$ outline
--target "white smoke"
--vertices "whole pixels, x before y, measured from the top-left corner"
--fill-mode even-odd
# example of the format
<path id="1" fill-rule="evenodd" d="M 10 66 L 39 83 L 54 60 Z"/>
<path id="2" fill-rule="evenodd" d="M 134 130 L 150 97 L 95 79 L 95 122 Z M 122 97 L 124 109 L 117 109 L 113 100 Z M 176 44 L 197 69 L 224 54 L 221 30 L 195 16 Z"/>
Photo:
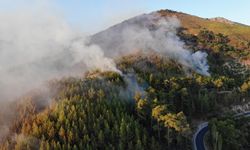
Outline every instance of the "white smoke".
<path id="1" fill-rule="evenodd" d="M 151 13 L 153 14 L 142 15 L 126 21 L 119 25 L 113 27 L 105 31 L 100 33 L 93 36 L 92 42 L 99 45 L 104 51 L 106 56 L 110 56 L 115 57 L 132 53 L 136 50 L 140 50 L 146 53 L 153 51 L 157 52 L 167 57 L 167 58 L 175 60 L 184 66 L 193 70 L 203 75 L 209 75 L 207 61 L 206 59 L 207 55 L 205 52 L 197 51 L 199 52 L 194 53 L 190 50 L 186 49 L 184 44 L 177 35 L 177 31 L 181 26 L 179 20 L 175 17 L 162 17 L 157 13 Z"/>
<path id="2" fill-rule="evenodd" d="M 209 66 L 207 62 L 207 58 L 208 54 L 204 52 L 198 51 L 194 53 L 193 52 L 191 59 L 192 57 L 192 63 L 190 64 L 194 64 L 193 65 L 192 69 L 193 67 L 194 69 L 197 73 L 202 74 L 206 76 L 210 76 L 210 73 L 208 72 L 209 68 Z"/>
<path id="3" fill-rule="evenodd" d="M 45 13 L 41 13 L 30 11 L 18 11 L 9 13 L 0 13 L 0 109 L 5 113 L 9 112 L 2 109 L 8 105 L 3 104 L 9 99 L 13 99 L 19 96 L 50 79 L 66 76 L 75 76 L 83 74 L 86 71 L 93 69 L 100 69 L 102 72 L 107 70 L 120 72 L 116 67 L 113 58 L 135 52 L 135 50 L 141 50 L 147 52 L 155 51 L 171 59 L 175 60 L 184 66 L 192 69 L 203 75 L 209 75 L 207 62 L 206 58 L 208 54 L 201 52 L 192 53 L 191 51 L 184 48 L 184 44 L 177 35 L 177 29 L 181 26 L 177 18 L 163 18 L 156 14 L 144 15 L 135 18 L 125 22 L 108 30 L 95 35 L 90 39 L 83 35 L 81 31 L 74 28 L 67 23 L 64 18 L 55 14 Z M 129 89 L 128 93 L 136 91 L 144 91 L 137 83 L 133 76 L 127 79 Z M 4 135 L 5 127 L 9 124 L 4 120 L 0 120 L 0 127 L 4 130 L 0 130 L 0 138 Z"/>
<path id="4" fill-rule="evenodd" d="M 92 37 L 91 41 L 82 34 L 82 31 L 77 30 L 68 24 L 63 17 L 53 14 L 24 11 L 22 12 L 4 13 L 0 14 L 0 93 L 0 100 L 13 98 L 41 84 L 45 81 L 53 78 L 71 75 L 78 75 L 88 70 L 95 69 L 99 69 L 103 71 L 108 70 L 119 72 L 113 60 L 113 58 L 132 53 L 136 50 L 141 50 L 145 52 L 155 51 L 177 61 L 184 66 L 192 69 L 203 75 L 209 75 L 207 62 L 206 58 L 207 54 L 202 52 L 193 53 L 189 50 L 185 49 L 185 45 L 180 40 L 177 35 L 177 30 L 180 26 L 180 23 L 176 17 L 168 18 L 164 18 L 155 13 L 147 15 L 142 15 L 134 18 Z"/>
<path id="5" fill-rule="evenodd" d="M 105 57 L 103 52 L 97 45 L 87 45 L 88 38 L 82 35 L 81 31 L 74 29 L 62 18 L 53 14 L 45 14 L 30 12 L 17 12 L 13 13 L 8 13 L 0 14 L 0 83 L 0 100 L 5 100 L 19 95 L 52 78 L 70 75 L 78 75 L 86 70 L 95 69 L 118 71 L 112 59 Z"/>
<path id="6" fill-rule="evenodd" d="M 136 93 L 140 93 L 142 97 L 145 97 L 146 95 L 145 89 L 149 86 L 148 85 L 144 83 L 144 86 L 141 86 L 141 84 L 139 84 L 135 75 L 134 72 L 133 72 L 123 75 L 123 77 L 127 85 L 125 90 L 120 91 L 120 96 L 124 98 L 129 100 L 134 98 L 134 97 Z"/>

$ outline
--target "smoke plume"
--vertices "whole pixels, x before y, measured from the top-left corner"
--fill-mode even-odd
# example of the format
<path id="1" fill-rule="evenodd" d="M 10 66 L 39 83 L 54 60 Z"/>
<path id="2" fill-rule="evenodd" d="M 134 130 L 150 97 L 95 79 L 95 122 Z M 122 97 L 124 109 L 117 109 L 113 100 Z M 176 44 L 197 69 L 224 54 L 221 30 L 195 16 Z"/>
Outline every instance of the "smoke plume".
<path id="1" fill-rule="evenodd" d="M 70 75 L 76 75 L 90 69 L 112 70 L 117 71 L 115 64 L 112 59 L 105 57 L 103 52 L 97 45 L 87 45 L 88 38 L 82 34 L 82 32 L 73 28 L 62 18 L 55 15 L 31 13 L 29 12 L 17 12 L 19 13 L 0 14 L 0 77 L 0 100 L 10 99 L 21 94 L 34 87 L 39 85 L 45 81 L 52 78 Z"/>
<path id="2" fill-rule="evenodd" d="M 186 49 L 184 44 L 177 35 L 177 31 L 181 26 L 179 20 L 175 17 L 163 17 L 156 13 L 149 14 L 138 16 L 110 28 L 93 36 L 91 41 L 99 46 L 103 49 L 106 56 L 116 57 L 121 55 L 125 55 L 129 53 L 132 53 L 136 50 L 140 50 L 146 53 L 153 51 L 165 56 L 170 59 L 176 60 L 177 62 L 181 64 L 185 67 L 192 69 L 198 73 L 208 76 L 209 75 L 207 61 L 207 53 L 199 51 L 194 53 L 190 50 Z"/>
<path id="3" fill-rule="evenodd" d="M 16 11 L 18 12 L 4 13 L 0 13 L 0 94 L 0 142 L 8 133 L 8 127 L 18 114 L 15 107 L 11 108 L 14 103 L 13 101 L 33 89 L 39 88 L 39 92 L 43 91 L 42 101 L 35 101 L 41 107 L 49 104 L 51 91 L 49 91 L 43 84 L 47 81 L 54 78 L 58 78 L 66 76 L 74 76 L 83 75 L 85 71 L 93 69 L 99 69 L 103 71 L 109 70 L 119 72 L 117 69 L 113 59 L 104 56 L 103 50 L 96 45 L 88 44 L 89 38 L 82 33 L 82 31 L 74 28 L 70 25 L 61 16 L 51 13 L 42 13 L 31 11 Z"/>
<path id="4" fill-rule="evenodd" d="M 62 17 L 52 14 L 48 14 L 24 12 L 19 13 L 10 13 L 0 14 L 0 77 L 0 100 L 11 99 L 41 84 L 45 81 L 54 78 L 72 75 L 76 76 L 88 70 L 95 69 L 99 69 L 103 71 L 108 70 L 119 72 L 113 60 L 114 58 L 132 53 L 136 50 L 144 51 L 145 53 L 154 51 L 163 55 L 170 59 L 174 59 L 185 67 L 192 69 L 201 74 L 208 75 L 207 54 L 199 51 L 194 53 L 184 48 L 184 44 L 176 34 L 180 24 L 177 18 L 173 17 L 169 18 L 162 18 L 159 14 L 155 13 L 140 16 L 133 18 L 90 37 L 83 36 L 82 32 L 69 25 Z"/>

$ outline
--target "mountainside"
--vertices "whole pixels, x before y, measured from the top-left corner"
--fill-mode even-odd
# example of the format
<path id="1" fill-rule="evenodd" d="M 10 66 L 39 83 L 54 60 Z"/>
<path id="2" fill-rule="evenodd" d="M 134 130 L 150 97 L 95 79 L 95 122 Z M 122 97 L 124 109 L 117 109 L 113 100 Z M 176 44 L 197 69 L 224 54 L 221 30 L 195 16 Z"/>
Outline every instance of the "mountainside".
<path id="1" fill-rule="evenodd" d="M 183 27 L 187 29 L 188 31 L 189 32 L 193 34 L 198 34 L 198 33 L 201 29 L 205 28 L 216 33 L 221 33 L 225 35 L 229 36 L 230 39 L 233 45 L 234 44 L 236 46 L 241 46 L 243 41 L 244 44 L 248 44 L 246 43 L 249 42 L 250 36 L 250 26 L 244 25 L 237 23 L 228 23 L 228 21 L 225 22 L 225 20 L 223 21 L 214 21 L 210 19 L 206 19 L 195 16 L 189 15 L 190 14 L 181 13 L 173 11 L 166 10 L 162 10 L 158 12 L 163 16 L 176 16 L 181 22 Z"/>
<path id="2" fill-rule="evenodd" d="M 126 53 L 130 50 L 139 49 L 142 47 L 145 48 L 145 41 L 134 44 L 136 41 L 132 39 L 136 37 L 137 39 L 138 35 L 131 35 L 131 33 L 138 33 L 140 37 L 141 35 L 145 34 L 144 28 L 145 29 L 150 31 L 154 31 L 159 26 L 156 24 L 156 20 L 160 20 L 160 17 L 164 17 L 177 18 L 179 21 L 179 33 L 183 33 L 187 35 L 187 40 L 180 36 L 184 42 L 193 44 L 193 40 L 192 35 L 199 36 L 200 31 L 205 30 L 212 32 L 212 34 L 221 34 L 226 37 L 228 41 L 228 45 L 234 47 L 234 50 L 228 50 L 229 56 L 239 60 L 242 64 L 250 65 L 249 61 L 250 55 L 250 26 L 239 24 L 241 23 L 236 23 L 223 18 L 223 21 L 220 21 L 222 17 L 217 17 L 217 19 L 207 19 L 179 12 L 168 10 L 161 10 L 150 14 L 145 14 L 132 18 L 121 23 L 111 27 L 104 31 L 100 32 L 96 34 L 91 37 L 91 42 L 98 45 L 108 53 L 107 55 L 116 56 Z M 152 14 L 158 13 L 158 17 L 152 17 Z M 206 47 L 198 47 L 201 49 Z"/>
<path id="3" fill-rule="evenodd" d="M 181 24 L 182 27 L 187 30 L 188 33 L 196 35 L 200 32 L 199 31 L 205 28 L 216 33 L 221 33 L 228 36 L 230 40 L 230 41 L 233 45 L 238 47 L 245 46 L 247 47 L 247 45 L 250 41 L 249 42 L 250 36 L 250 26 L 242 24 L 227 20 L 227 19 L 220 17 L 208 19 L 195 16 L 179 12 L 168 10 L 161 10 L 157 12 L 162 16 L 165 17 L 176 17 L 180 20 Z M 143 15 L 128 20 L 121 23 L 110 28 L 104 32 L 99 33 L 95 35 L 94 34 L 94 39 L 98 37 L 99 36 L 105 36 L 110 34 L 107 32 L 115 31 L 116 34 L 121 34 L 121 32 L 116 32 L 126 27 L 127 24 L 135 23 L 136 21 L 136 24 L 141 25 L 150 24 L 148 19 L 146 16 L 148 15 Z M 111 36 L 112 41 L 113 40 L 118 40 L 113 36 L 118 36 L 113 34 Z M 97 43 L 101 42 L 102 41 L 97 41 Z"/>
<path id="4" fill-rule="evenodd" d="M 188 150 L 192 149 L 192 137 L 198 124 L 204 121 L 209 121 L 209 133 L 207 142 L 212 149 L 222 149 L 230 150 L 241 149 L 245 150 L 250 149 L 250 131 L 249 124 L 245 124 L 246 120 L 239 118 L 239 122 L 230 117 L 238 111 L 246 111 L 244 105 L 250 102 L 250 69 L 241 62 L 249 60 L 250 27 L 218 20 L 214 21 L 186 14 L 168 10 L 162 10 L 156 12 L 135 17 L 109 28 L 90 37 L 88 44 L 101 48 L 104 55 L 113 60 L 117 70 L 103 71 L 98 69 L 90 70 L 77 77 L 67 77 L 59 79 L 51 79 L 39 90 L 34 90 L 19 98 L 19 100 L 10 102 L 10 110 L 0 109 L 0 150 L 24 150 L 29 149 L 33 150 L 68 149 L 80 150 L 103 149 L 136 150 L 149 149 Z M 235 104 L 240 109 L 234 109 Z"/>

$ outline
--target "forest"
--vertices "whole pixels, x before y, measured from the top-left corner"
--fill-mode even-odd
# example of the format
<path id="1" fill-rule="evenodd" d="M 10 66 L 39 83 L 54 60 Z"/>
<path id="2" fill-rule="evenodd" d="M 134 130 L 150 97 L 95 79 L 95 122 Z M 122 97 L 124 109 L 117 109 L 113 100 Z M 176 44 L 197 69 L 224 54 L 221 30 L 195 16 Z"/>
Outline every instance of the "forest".
<path id="1" fill-rule="evenodd" d="M 208 143 L 214 149 L 218 150 L 225 149 L 229 150 L 244 149 L 250 149 L 250 132 L 247 118 L 240 118 L 236 121 L 232 116 L 232 106 L 238 104 L 244 104 L 250 100 L 250 69 L 236 58 L 249 56 L 249 51 L 245 51 L 230 44 L 230 40 L 226 35 L 218 34 L 204 28 L 196 35 L 188 33 L 183 29 L 178 32 L 179 37 L 185 42 L 186 46 L 194 51 L 203 50 L 208 53 L 208 60 L 211 76 L 203 76 L 179 64 L 174 60 L 168 59 L 156 53 L 144 54 L 140 52 L 119 58 L 115 61 L 122 73 L 108 71 L 104 72 L 98 70 L 90 71 L 79 77 L 70 77 L 48 81 L 47 86 L 51 98 L 48 105 L 41 105 L 41 101 L 44 97 L 44 93 L 38 90 L 33 93 L 23 96 L 19 102 L 11 107 L 18 112 L 11 124 L 10 131 L 3 140 L 0 149 L 5 150 L 31 150 L 35 149 L 46 150 L 79 150 L 106 149 L 133 150 L 150 149 L 187 150 L 192 149 L 192 137 L 197 125 L 203 120 L 209 120 L 209 128 Z M 244 48 L 249 50 L 249 46 Z"/>

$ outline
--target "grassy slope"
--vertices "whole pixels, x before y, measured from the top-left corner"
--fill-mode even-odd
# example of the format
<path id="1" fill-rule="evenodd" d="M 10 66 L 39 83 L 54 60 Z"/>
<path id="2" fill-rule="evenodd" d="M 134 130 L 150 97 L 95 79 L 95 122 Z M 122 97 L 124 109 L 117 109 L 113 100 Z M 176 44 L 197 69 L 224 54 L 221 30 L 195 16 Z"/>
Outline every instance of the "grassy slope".
<path id="1" fill-rule="evenodd" d="M 183 27 L 187 29 L 191 34 L 197 34 L 201 29 L 205 28 L 212 31 L 216 33 L 221 33 L 225 35 L 228 35 L 230 39 L 232 44 L 234 45 L 238 44 L 242 42 L 250 41 L 250 26 L 238 24 L 230 24 L 213 21 L 195 16 L 177 12 L 166 10 L 160 10 L 162 11 L 158 11 L 164 16 L 176 16 L 181 22 Z"/>

